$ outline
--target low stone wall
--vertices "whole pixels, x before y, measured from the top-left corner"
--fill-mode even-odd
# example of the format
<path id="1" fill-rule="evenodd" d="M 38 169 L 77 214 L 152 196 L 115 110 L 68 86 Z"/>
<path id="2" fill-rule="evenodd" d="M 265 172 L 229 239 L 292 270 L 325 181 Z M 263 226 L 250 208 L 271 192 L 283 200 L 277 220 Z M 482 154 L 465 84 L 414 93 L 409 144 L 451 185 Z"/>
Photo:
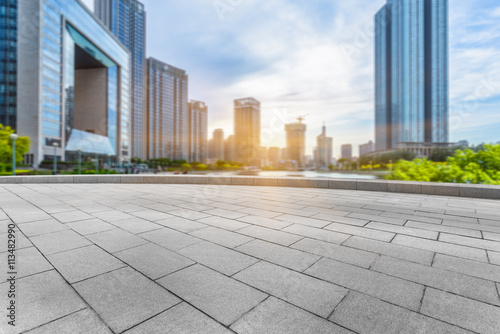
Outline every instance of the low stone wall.
<path id="1" fill-rule="evenodd" d="M 376 180 L 346 179 L 312 178 L 283 178 L 248 176 L 209 176 L 187 175 L 77 175 L 75 176 L 32 176 L 0 177 L 0 184 L 50 184 L 55 183 L 98 184 L 172 184 L 225 185 L 256 186 L 295 187 L 354 190 L 432 195 L 489 199 L 500 199 L 500 186 L 418 182 L 400 181 Z"/>

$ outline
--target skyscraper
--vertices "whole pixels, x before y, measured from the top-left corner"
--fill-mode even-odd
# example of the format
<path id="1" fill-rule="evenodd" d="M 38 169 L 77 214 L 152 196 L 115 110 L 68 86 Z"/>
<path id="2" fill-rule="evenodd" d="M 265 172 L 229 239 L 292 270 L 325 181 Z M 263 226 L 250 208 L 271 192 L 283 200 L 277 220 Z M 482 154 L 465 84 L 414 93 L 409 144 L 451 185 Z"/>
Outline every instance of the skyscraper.
<path id="1" fill-rule="evenodd" d="M 18 22 L 17 18 L 18 8 L 17 0 L 0 0 L 0 35 L 2 39 L 0 46 L 0 77 L 0 108 L 0 124 L 16 129 L 17 125 L 16 120 L 17 72 L 17 42 L 18 38 L 17 34 L 18 26 Z"/>
<path id="2" fill-rule="evenodd" d="M 223 129 L 215 129 L 213 133 L 213 155 L 211 158 L 215 160 L 215 161 L 220 160 L 224 160 L 225 158 L 225 144 L 224 133 Z"/>
<path id="3" fill-rule="evenodd" d="M 376 150 L 394 149 L 399 142 L 449 142 L 448 125 L 448 0 L 416 0 L 412 1 L 396 0 L 388 0 L 387 4 L 375 15 L 376 36 L 375 47 L 375 88 Z"/>
<path id="4" fill-rule="evenodd" d="M 235 143 L 236 157 L 238 161 L 248 165 L 259 165 L 258 158 L 258 154 L 260 149 L 261 121 L 260 123 L 261 118 L 260 114 L 261 110 L 261 103 L 254 98 L 251 97 L 234 100 L 234 123 Z"/>
<path id="5" fill-rule="evenodd" d="M 333 151 L 333 137 L 327 137 L 326 132 L 326 127 L 324 124 L 322 128 L 322 133 L 317 138 L 317 152 L 316 168 L 327 168 L 332 161 Z"/>
<path id="6" fill-rule="evenodd" d="M 225 142 L 225 150 L 224 154 L 225 160 L 229 162 L 229 161 L 233 162 L 237 160 L 236 156 L 235 147 L 235 139 L 234 135 L 229 135 L 231 136 L 228 136 Z"/>
<path id="7" fill-rule="evenodd" d="M 79 0 L 46 0 L 44 1 L 19 1 L 17 13 L 18 31 L 16 79 L 17 83 L 16 130 L 20 136 L 30 136 L 30 151 L 25 157 L 25 162 L 38 166 L 42 160 L 52 160 L 55 154 L 60 160 L 75 157 L 79 148 L 84 153 L 92 154 L 113 155 L 118 162 L 130 161 L 130 89 L 130 53 Z"/>
<path id="8" fill-rule="evenodd" d="M 345 144 L 341 146 L 341 158 L 344 159 L 351 160 L 352 158 L 352 144 Z"/>
<path id="9" fill-rule="evenodd" d="M 372 152 L 375 151 L 375 144 L 370 140 L 369 142 L 361 145 L 359 145 L 359 155 L 360 157 L 367 154 Z"/>
<path id="10" fill-rule="evenodd" d="M 184 70 L 169 65 L 153 58 L 148 58 L 147 63 L 147 70 L 148 74 L 147 79 L 147 129 L 148 137 L 147 144 L 148 152 L 147 159 L 167 158 L 174 160 L 188 160 L 188 76 Z"/>
<path id="11" fill-rule="evenodd" d="M 145 109 L 145 74 L 145 54 L 146 50 L 145 46 L 146 38 L 146 13 L 143 4 L 136 0 L 94 0 L 94 10 L 96 15 L 120 41 L 124 45 L 127 47 L 131 55 L 131 109 L 131 132 L 132 156 L 144 159 L 146 158 L 146 130 L 147 126 L 144 115 Z"/>
<path id="12" fill-rule="evenodd" d="M 191 100 L 188 104 L 188 128 L 189 162 L 194 162 L 207 163 L 207 148 L 208 131 L 207 124 L 207 114 L 208 108 L 204 102 Z"/>
<path id="13" fill-rule="evenodd" d="M 301 168 L 305 166 L 306 162 L 305 152 L 306 148 L 306 132 L 307 126 L 301 122 L 304 120 L 300 117 L 298 122 L 293 123 L 285 125 L 286 135 L 287 147 L 286 151 L 288 160 L 295 161 L 295 167 Z"/>

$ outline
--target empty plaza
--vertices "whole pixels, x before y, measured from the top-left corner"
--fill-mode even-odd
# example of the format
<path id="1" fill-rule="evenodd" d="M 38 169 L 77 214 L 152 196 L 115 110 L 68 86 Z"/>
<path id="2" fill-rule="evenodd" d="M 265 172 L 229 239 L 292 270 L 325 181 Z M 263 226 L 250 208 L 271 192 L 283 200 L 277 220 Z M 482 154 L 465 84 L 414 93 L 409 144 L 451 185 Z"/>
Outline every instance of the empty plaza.
<path id="1" fill-rule="evenodd" d="M 188 184 L 71 184 L 0 184 L 0 248 L 3 274 L 7 276 L 9 235 L 14 235 L 16 248 L 15 289 L 15 327 L 8 325 L 8 292 L 12 284 L 5 279 L 0 283 L 2 318 L 0 333 L 128 333 L 354 333 L 365 334 L 410 333 L 500 333 L 500 213 L 498 200 L 352 190 Z"/>

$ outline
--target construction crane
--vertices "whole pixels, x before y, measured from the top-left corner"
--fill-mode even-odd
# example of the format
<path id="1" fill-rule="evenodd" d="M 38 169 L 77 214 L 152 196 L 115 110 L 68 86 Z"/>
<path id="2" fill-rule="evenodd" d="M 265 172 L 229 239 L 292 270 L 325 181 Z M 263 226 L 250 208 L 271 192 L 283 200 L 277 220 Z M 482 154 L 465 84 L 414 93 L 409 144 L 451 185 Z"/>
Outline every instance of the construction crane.
<path id="1" fill-rule="evenodd" d="M 310 114 L 307 114 L 303 116 L 300 116 L 297 118 L 300 123 L 301 123 L 305 120 L 305 116 L 306 117 Z"/>

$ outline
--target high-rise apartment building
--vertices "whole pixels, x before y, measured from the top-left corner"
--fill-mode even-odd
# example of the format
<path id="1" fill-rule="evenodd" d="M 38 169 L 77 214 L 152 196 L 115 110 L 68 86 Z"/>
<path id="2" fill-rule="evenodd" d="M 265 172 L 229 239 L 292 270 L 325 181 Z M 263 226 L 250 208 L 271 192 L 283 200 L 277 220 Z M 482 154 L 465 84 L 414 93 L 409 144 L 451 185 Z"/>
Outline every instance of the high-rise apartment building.
<path id="1" fill-rule="evenodd" d="M 229 135 L 231 136 L 228 136 L 225 142 L 225 148 L 224 156 L 226 161 L 232 161 L 232 162 L 237 160 L 235 149 L 235 139 L 234 135 Z"/>
<path id="2" fill-rule="evenodd" d="M 129 49 L 131 57 L 131 90 L 130 94 L 131 98 L 131 134 L 132 156 L 144 159 L 146 158 L 146 133 L 147 125 L 145 121 L 145 56 L 146 48 L 145 44 L 146 40 L 146 13 L 143 4 L 136 0 L 94 0 L 94 10 L 96 15 L 120 41 L 124 45 Z"/>
<path id="3" fill-rule="evenodd" d="M 172 66 L 153 58 L 148 58 L 147 63 L 147 125 L 148 140 L 147 141 L 147 159 L 167 158 L 174 160 L 188 160 L 188 76 L 184 70 Z"/>
<path id="4" fill-rule="evenodd" d="M 235 152 L 238 161 L 248 165 L 252 165 L 256 166 L 260 165 L 258 156 L 260 148 L 261 124 L 261 103 L 254 98 L 251 97 L 234 100 L 234 118 Z"/>
<path id="5" fill-rule="evenodd" d="M 306 132 L 307 126 L 302 123 L 303 119 L 299 117 L 299 122 L 288 124 L 285 125 L 286 134 L 287 150 L 286 148 L 287 155 L 287 159 L 295 162 L 294 166 L 301 168 L 306 165 L 306 159 L 305 155 L 306 147 Z"/>
<path id="6" fill-rule="evenodd" d="M 189 144 L 188 152 L 189 162 L 195 162 L 206 163 L 208 156 L 207 138 L 208 134 L 207 121 L 207 116 L 208 108 L 204 102 L 191 100 L 188 104 L 188 146 Z"/>
<path id="7" fill-rule="evenodd" d="M 448 0 L 389 0 L 375 16 L 376 35 L 375 48 L 375 86 L 376 150 L 394 149 L 399 142 L 426 142 L 443 143 L 449 141 L 448 123 Z"/>
<path id="8" fill-rule="evenodd" d="M 352 144 L 345 144 L 341 146 L 341 158 L 344 159 L 350 160 L 353 158 L 352 149 Z"/>
<path id="9" fill-rule="evenodd" d="M 17 125 L 16 120 L 16 111 L 17 103 L 16 99 L 17 93 L 17 43 L 18 37 L 17 33 L 18 29 L 18 5 L 17 0 L 0 0 L 0 35 L 2 39 L 0 46 L 0 100 L 0 124 L 16 129 Z"/>
<path id="10" fill-rule="evenodd" d="M 328 167 L 332 161 L 333 151 L 333 137 L 327 137 L 326 132 L 326 127 L 324 124 L 322 128 L 322 132 L 317 138 L 317 156 L 315 156 L 316 166 L 318 168 L 328 168 Z"/>
<path id="11" fill-rule="evenodd" d="M 224 160 L 225 158 L 225 144 L 224 133 L 223 129 L 217 129 L 213 131 L 212 151 L 212 155 L 211 159 L 215 160 L 213 161 Z"/>
<path id="12" fill-rule="evenodd" d="M 361 145 L 359 145 L 359 155 L 360 157 L 367 154 L 372 152 L 375 151 L 375 144 L 370 140 L 369 142 Z"/>
<path id="13" fill-rule="evenodd" d="M 12 97 L 16 97 L 15 108 L 7 109 L 9 125 L 15 120 L 15 128 L 20 136 L 30 136 L 30 150 L 25 158 L 25 162 L 36 166 L 43 160 L 52 160 L 54 156 L 54 148 L 58 160 L 70 160 L 75 157 L 79 149 L 85 154 L 111 155 L 119 162 L 130 161 L 130 53 L 84 4 L 76 0 L 17 1 L 17 21 L 13 7 L 8 5 L 10 37 L 14 34 L 13 26 L 17 24 L 18 33 L 17 50 L 17 73 L 12 58 L 6 60 L 2 55 L 1 64 L 7 64 L 8 81 L 17 83 L 17 95 L 9 95 L 8 104 L 13 103 Z M 15 47 L 11 37 L 7 44 L 11 58 Z M 3 107 L 0 114 L 5 114 Z M 14 4 L 14 0 L 7 3 Z"/>

